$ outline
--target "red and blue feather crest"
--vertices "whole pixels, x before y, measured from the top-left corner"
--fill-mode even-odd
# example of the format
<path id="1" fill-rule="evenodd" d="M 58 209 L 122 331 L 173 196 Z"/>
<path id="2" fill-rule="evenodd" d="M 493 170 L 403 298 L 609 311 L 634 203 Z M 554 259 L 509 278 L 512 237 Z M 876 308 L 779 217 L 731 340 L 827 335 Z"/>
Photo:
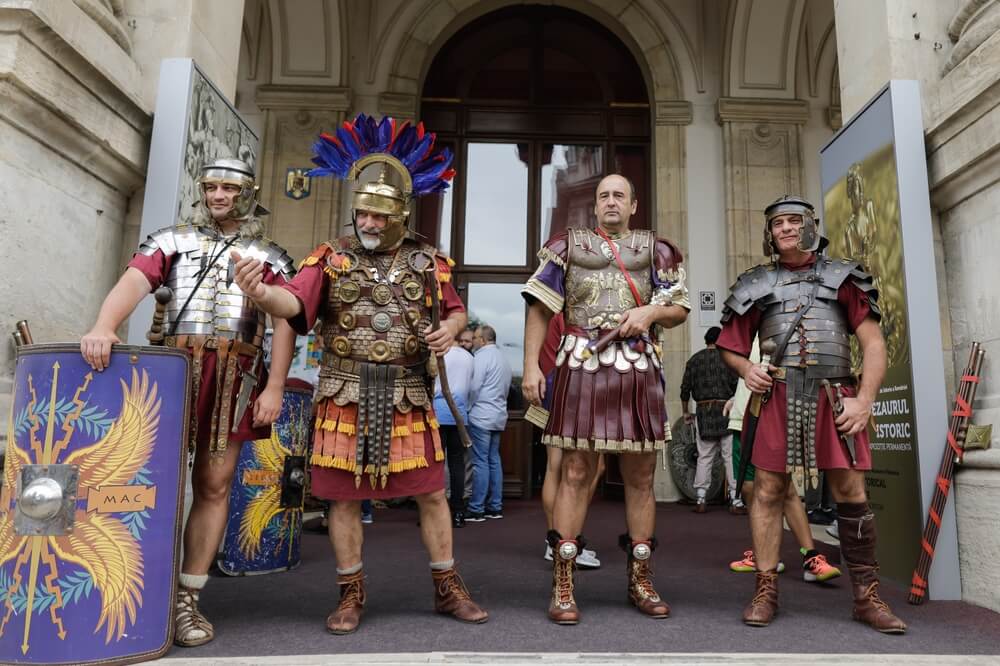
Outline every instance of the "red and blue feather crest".
<path id="1" fill-rule="evenodd" d="M 425 131 L 423 124 L 412 125 L 407 121 L 399 124 L 394 118 L 386 117 L 379 122 L 364 114 L 360 114 L 352 121 L 343 123 L 334 133 L 321 133 L 313 146 L 313 162 L 316 166 L 307 173 L 311 176 L 332 176 L 342 179 L 348 178 L 352 165 L 365 156 L 378 153 L 390 155 L 400 161 L 410 173 L 413 185 L 412 196 L 445 191 L 456 172 L 450 167 L 454 155 L 446 148 L 434 154 L 435 133 Z"/>

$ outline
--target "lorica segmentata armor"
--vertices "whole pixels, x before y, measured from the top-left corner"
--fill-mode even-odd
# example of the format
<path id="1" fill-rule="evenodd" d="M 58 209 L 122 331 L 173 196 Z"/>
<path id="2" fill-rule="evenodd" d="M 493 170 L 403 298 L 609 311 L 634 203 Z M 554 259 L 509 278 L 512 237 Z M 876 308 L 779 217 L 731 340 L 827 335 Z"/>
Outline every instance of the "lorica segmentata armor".
<path id="1" fill-rule="evenodd" d="M 809 487 L 816 487 L 818 479 L 815 449 L 816 418 L 820 381 L 824 379 L 852 383 L 850 329 L 845 309 L 838 301 L 839 290 L 848 279 L 867 295 L 872 313 L 878 318 L 877 293 L 871 277 L 856 261 L 830 258 L 820 255 L 812 268 L 794 271 L 779 264 L 760 265 L 749 270 L 737 279 L 725 304 L 721 321 L 726 322 L 733 314 L 742 315 L 755 306 L 761 311 L 758 333 L 760 341 L 774 341 L 781 356 L 771 359 L 771 364 L 780 367 L 774 378 L 786 384 L 787 431 L 786 470 L 801 489 L 808 479 Z M 787 344 L 782 351 L 781 346 L 787 339 Z"/>
<path id="2" fill-rule="evenodd" d="M 222 235 L 215 231 L 190 225 L 183 225 L 159 230 L 150 235 L 140 246 L 139 253 L 151 256 L 157 249 L 169 257 L 174 257 L 165 285 L 171 289 L 172 297 L 166 307 L 165 329 L 172 335 L 199 335 L 228 338 L 260 347 L 265 325 L 264 315 L 240 289 L 234 280 L 234 266 L 230 258 L 231 251 L 263 261 L 273 273 L 284 275 L 289 281 L 294 275 L 292 260 L 283 249 L 267 239 L 247 239 Z"/>

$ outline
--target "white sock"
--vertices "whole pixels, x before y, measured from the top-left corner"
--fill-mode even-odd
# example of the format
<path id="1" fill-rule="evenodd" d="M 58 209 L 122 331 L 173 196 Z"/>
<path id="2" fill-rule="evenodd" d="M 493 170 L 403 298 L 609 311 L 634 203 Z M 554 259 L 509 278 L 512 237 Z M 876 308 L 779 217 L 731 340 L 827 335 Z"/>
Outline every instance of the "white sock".
<path id="1" fill-rule="evenodd" d="M 207 574 L 202 575 L 188 574 L 181 572 L 179 578 L 179 584 L 186 588 L 194 590 L 202 590 L 206 584 L 209 577 Z"/>
<path id="2" fill-rule="evenodd" d="M 438 562 L 430 562 L 430 568 L 434 571 L 445 571 L 450 569 L 454 567 L 455 560 L 453 558 L 446 561 Z"/>
<path id="3" fill-rule="evenodd" d="M 342 569 L 338 567 L 335 572 L 339 575 L 351 575 L 357 573 L 362 570 L 363 562 L 359 562 L 355 565 Z"/>

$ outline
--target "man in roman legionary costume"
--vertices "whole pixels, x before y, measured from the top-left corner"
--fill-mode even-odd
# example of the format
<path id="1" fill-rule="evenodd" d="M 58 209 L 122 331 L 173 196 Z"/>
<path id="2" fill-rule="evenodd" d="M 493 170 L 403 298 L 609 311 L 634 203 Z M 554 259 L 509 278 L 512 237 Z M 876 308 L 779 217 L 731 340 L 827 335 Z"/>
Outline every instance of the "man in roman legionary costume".
<path id="1" fill-rule="evenodd" d="M 159 304 L 150 342 L 189 350 L 192 360 L 192 389 L 188 445 L 195 451 L 192 479 L 193 502 L 184 534 L 184 555 L 179 582 L 175 620 L 175 644 L 189 647 L 203 644 L 213 639 L 215 630 L 198 608 L 199 597 L 225 532 L 231 484 L 243 441 L 270 438 L 270 425 L 280 414 L 284 385 L 296 337 L 286 322 L 276 320 L 270 377 L 261 367 L 262 343 L 266 323 L 264 313 L 253 306 L 233 280 L 234 272 L 230 251 L 257 258 L 265 268 L 262 279 L 268 283 L 283 283 L 294 275 L 291 257 L 279 246 L 265 237 L 260 215 L 268 213 L 257 201 L 258 188 L 251 167 L 239 159 L 218 159 L 204 166 L 198 182 L 200 196 L 192 223 L 160 229 L 143 241 L 121 278 L 104 301 L 94 328 L 81 339 L 81 353 L 96 371 L 103 370 L 109 362 L 111 346 L 121 341 L 114 332 L 147 294 L 154 290 Z"/>
<path id="2" fill-rule="evenodd" d="M 557 354 L 551 414 L 543 435 L 543 444 L 562 448 L 561 475 L 548 540 L 554 551 L 553 588 L 548 618 L 559 624 L 577 624 L 580 614 L 573 595 L 575 558 L 585 545 L 581 533 L 588 509 L 590 486 L 596 474 L 600 453 L 617 454 L 625 488 L 627 533 L 620 536 L 620 544 L 627 554 L 628 598 L 642 613 L 654 618 L 666 618 L 671 610 L 652 585 L 650 557 L 656 546 L 653 483 L 657 453 L 669 438 L 657 331 L 684 323 L 690 308 L 679 249 L 649 231 L 629 229 L 629 218 L 635 213 L 637 202 L 632 183 L 621 175 L 610 175 L 601 180 L 596 191 L 597 229 L 570 229 L 551 238 L 539 253 L 541 264 L 522 291 L 530 306 L 526 321 L 523 387 L 525 397 L 536 406 L 544 398 L 546 382 L 538 362 L 550 317 L 564 311 L 566 328 Z"/>
<path id="3" fill-rule="evenodd" d="M 873 403 L 886 370 L 886 349 L 879 325 L 878 293 L 870 276 L 856 260 L 828 258 L 822 251 L 827 241 L 820 235 L 812 204 L 798 196 L 782 196 L 765 209 L 764 252 L 772 261 L 755 267 L 738 277 L 722 312 L 723 331 L 717 343 L 727 364 L 744 379 L 749 390 L 765 397 L 758 418 L 752 419 L 753 401 L 744 421 L 742 456 L 752 447 L 752 462 L 756 468 L 754 495 L 750 514 L 757 568 L 755 593 L 742 618 L 750 626 L 768 626 L 777 610 L 777 570 L 782 528 L 782 509 L 788 485 L 793 480 L 798 488 L 817 486 L 819 470 L 825 470 L 837 508 L 842 557 L 850 573 L 854 599 L 853 618 L 885 633 L 904 633 L 906 626 L 879 597 L 875 518 L 866 498 L 864 472 L 872 467 L 867 427 Z M 850 338 L 857 337 L 863 358 L 860 383 L 852 376 Z M 756 364 L 747 359 L 755 337 L 759 337 L 763 363 Z"/>
<path id="4" fill-rule="evenodd" d="M 240 260 L 236 280 L 263 310 L 288 320 L 294 329 L 305 334 L 319 317 L 324 348 L 316 397 L 317 409 L 311 487 L 313 495 L 332 501 L 328 528 L 336 559 L 341 602 L 325 621 L 328 631 L 335 634 L 351 633 L 359 627 L 366 596 L 362 558 L 361 500 L 415 496 L 419 509 L 422 538 L 428 551 L 435 592 L 435 609 L 465 622 L 482 623 L 488 614 L 473 602 L 454 565 L 450 513 L 444 491 L 444 455 L 432 404 L 435 355 L 443 355 L 466 324 L 466 313 L 450 280 L 449 262 L 430 246 L 408 238 L 407 212 L 412 196 L 445 190 L 452 176 L 450 151 L 433 154 L 434 134 L 387 117 L 379 123 L 363 114 L 331 134 L 322 134 L 316 144 L 313 175 L 332 175 L 355 182 L 363 169 L 374 164 L 380 171 L 377 181 L 357 186 L 353 194 L 354 233 L 321 245 L 304 261 L 296 278 L 282 289 L 262 282 L 263 266 L 251 259 Z M 389 183 L 390 169 L 402 182 L 402 188 Z"/>

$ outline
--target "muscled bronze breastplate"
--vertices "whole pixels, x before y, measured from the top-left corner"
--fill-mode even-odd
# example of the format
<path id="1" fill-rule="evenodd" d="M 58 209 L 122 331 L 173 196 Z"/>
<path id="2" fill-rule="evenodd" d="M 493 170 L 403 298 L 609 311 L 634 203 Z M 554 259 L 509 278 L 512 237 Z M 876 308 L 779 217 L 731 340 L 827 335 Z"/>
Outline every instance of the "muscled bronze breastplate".
<path id="1" fill-rule="evenodd" d="M 654 236 L 647 230 L 631 231 L 623 237 L 611 240 L 639 293 L 642 303 L 637 303 L 607 241 L 592 231 L 584 229 L 568 229 L 568 259 L 566 273 L 566 325 L 587 329 L 613 329 L 620 323 L 622 312 L 649 302 L 652 292 L 650 269 L 653 260 Z"/>

